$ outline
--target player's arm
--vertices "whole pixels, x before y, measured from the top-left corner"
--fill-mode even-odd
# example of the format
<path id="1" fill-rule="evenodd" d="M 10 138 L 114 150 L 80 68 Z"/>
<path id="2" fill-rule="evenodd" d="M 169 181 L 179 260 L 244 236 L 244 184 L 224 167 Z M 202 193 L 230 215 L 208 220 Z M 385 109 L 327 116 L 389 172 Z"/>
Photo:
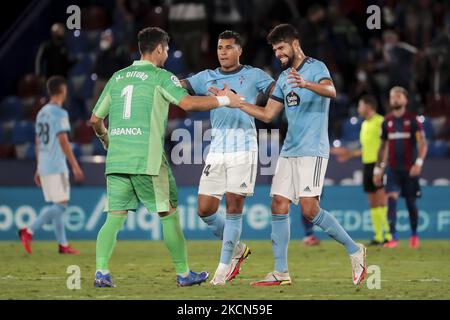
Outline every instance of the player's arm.
<path id="1" fill-rule="evenodd" d="M 95 134 L 99 139 L 103 146 L 105 150 L 107 150 L 109 145 L 109 140 L 108 131 L 104 124 L 103 118 L 98 117 L 98 116 L 93 113 L 90 118 L 90 122 L 93 128 Z"/>
<path id="2" fill-rule="evenodd" d="M 376 164 L 374 168 L 373 176 L 373 180 L 374 184 L 378 186 L 382 184 L 382 179 L 386 165 L 387 160 L 388 156 L 388 144 L 387 140 L 382 139 L 378 154 L 378 158 Z"/>
<path id="3" fill-rule="evenodd" d="M 179 101 L 178 106 L 187 112 L 192 111 L 207 111 L 216 108 L 220 106 L 239 106 L 241 101 L 239 96 L 230 91 L 223 96 L 214 97 L 216 96 L 192 96 L 188 95 L 184 97 Z"/>
<path id="4" fill-rule="evenodd" d="M 265 107 L 262 107 L 244 102 L 241 103 L 240 109 L 250 115 L 263 122 L 268 123 L 272 121 L 283 109 L 284 105 L 280 102 L 270 97 Z"/>
<path id="5" fill-rule="evenodd" d="M 74 155 L 66 132 L 60 132 L 58 135 L 58 139 L 63 152 L 65 155 L 68 161 L 71 166 L 75 179 L 78 183 L 84 179 L 84 175 L 82 170 L 79 165 Z"/>
<path id="6" fill-rule="evenodd" d="M 36 135 L 35 142 L 35 146 L 36 164 L 36 169 L 34 177 L 34 181 L 37 186 L 41 187 L 41 183 L 40 178 L 38 171 L 39 157 L 39 139 Z"/>
<path id="7" fill-rule="evenodd" d="M 334 85 L 332 81 L 328 79 L 322 79 L 317 83 L 305 80 L 301 76 L 296 69 L 292 68 L 288 76 L 289 84 L 291 84 L 292 88 L 305 88 L 312 91 L 321 96 L 329 98 L 336 98 L 336 91 Z"/>
<path id="8" fill-rule="evenodd" d="M 188 82 L 189 81 L 185 79 L 181 79 L 183 80 L 180 80 L 180 83 L 183 88 L 189 91 L 190 87 L 191 88 Z"/>
<path id="9" fill-rule="evenodd" d="M 335 147 L 330 150 L 330 154 L 335 155 L 338 162 L 345 162 L 353 158 L 358 158 L 362 156 L 362 149 L 359 149 L 351 150 L 344 147 Z"/>
<path id="10" fill-rule="evenodd" d="M 410 172 L 410 176 L 419 176 L 421 172 L 424 160 L 426 156 L 428 148 L 426 139 L 424 134 L 422 130 L 420 130 L 416 132 L 416 137 L 418 148 L 418 155 L 416 159 L 415 164 L 411 167 Z"/>
<path id="11" fill-rule="evenodd" d="M 283 103 L 272 98 L 269 98 L 265 107 L 262 107 L 242 101 L 241 102 L 239 108 L 243 111 L 261 121 L 268 123 L 272 121 L 283 109 L 284 106 Z M 223 90 L 219 90 L 219 88 L 211 87 L 207 90 L 216 96 L 224 94 Z"/>
<path id="12" fill-rule="evenodd" d="M 179 81 L 182 87 L 182 88 L 186 89 L 191 96 L 186 96 L 180 100 L 178 106 L 186 111 L 208 111 L 216 108 L 220 106 L 226 106 L 232 104 L 238 106 L 241 101 L 235 100 L 231 100 L 233 93 L 229 90 L 227 85 L 225 85 L 223 95 L 228 97 L 230 100 L 218 97 L 211 96 L 197 96 L 188 79 L 183 79 Z M 219 98 L 220 101 L 216 100 Z M 227 95 L 229 93 L 232 95 Z"/>

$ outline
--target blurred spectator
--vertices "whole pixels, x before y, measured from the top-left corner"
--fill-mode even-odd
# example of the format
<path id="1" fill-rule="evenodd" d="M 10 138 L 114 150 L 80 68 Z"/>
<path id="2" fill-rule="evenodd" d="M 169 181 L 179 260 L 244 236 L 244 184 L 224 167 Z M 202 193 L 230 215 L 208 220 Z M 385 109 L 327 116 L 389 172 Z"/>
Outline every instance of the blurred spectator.
<path id="1" fill-rule="evenodd" d="M 48 78 L 54 75 L 58 75 L 66 77 L 70 68 L 74 65 L 74 61 L 70 60 L 67 47 L 65 41 L 65 29 L 63 24 L 59 23 L 54 23 L 51 28 L 51 39 L 42 43 L 38 51 L 35 63 L 35 70 L 36 74 Z"/>
<path id="2" fill-rule="evenodd" d="M 207 21 L 206 0 L 172 0 L 169 9 L 169 33 L 177 49 L 181 51 L 184 56 L 188 70 L 195 73 L 201 70 L 202 50 L 208 49 L 204 42 L 208 39 L 207 30 Z"/>
<path id="3" fill-rule="evenodd" d="M 312 4 L 308 9 L 307 14 L 307 18 L 302 20 L 299 24 L 298 29 L 300 33 L 301 44 L 304 51 L 308 56 L 315 57 L 316 59 L 323 60 L 326 58 L 327 34 L 326 22 L 325 17 L 325 9 L 319 4 Z"/>
<path id="4" fill-rule="evenodd" d="M 400 86 L 405 88 L 409 93 L 413 86 L 414 74 L 413 76 L 412 68 L 414 55 L 418 52 L 418 49 L 409 44 L 404 42 L 400 42 L 396 32 L 390 30 L 383 32 L 384 48 L 384 52 L 389 80 L 388 87 Z"/>
<path id="5" fill-rule="evenodd" d="M 117 46 L 114 40 L 114 36 L 111 30 L 109 29 L 102 32 L 99 47 L 99 51 L 94 68 L 94 73 L 98 76 L 94 86 L 93 95 L 93 103 L 95 104 L 109 79 L 118 70 L 124 68 L 130 64 L 131 62 L 129 55 L 122 46 Z"/>

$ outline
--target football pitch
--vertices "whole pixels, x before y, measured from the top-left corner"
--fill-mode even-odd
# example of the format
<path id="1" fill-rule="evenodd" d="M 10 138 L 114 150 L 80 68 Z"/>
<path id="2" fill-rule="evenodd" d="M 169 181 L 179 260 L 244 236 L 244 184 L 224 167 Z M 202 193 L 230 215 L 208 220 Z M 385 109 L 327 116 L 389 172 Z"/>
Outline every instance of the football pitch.
<path id="1" fill-rule="evenodd" d="M 331 241 L 323 241 L 319 247 L 306 247 L 298 241 L 291 241 L 289 248 L 289 262 L 290 274 L 293 282 L 291 286 L 267 287 L 250 287 L 250 282 L 260 279 L 273 268 L 273 262 L 270 241 L 245 241 L 252 248 L 252 253 L 242 266 L 241 272 L 233 281 L 222 287 L 211 287 L 208 282 L 199 286 L 180 288 L 176 287 L 174 270 L 167 250 L 163 242 L 141 241 L 118 241 L 110 266 L 117 288 L 94 289 L 92 285 L 95 268 L 95 241 L 73 241 L 73 246 L 81 250 L 81 255 L 58 255 L 56 242 L 38 241 L 33 242 L 33 255 L 27 255 L 19 242 L 0 242 L 0 299 L 49 299 L 53 300 L 80 299 L 163 299 L 186 300 L 217 299 L 226 300 L 239 299 L 248 300 L 280 299 L 284 300 L 313 299 L 450 299 L 450 241 L 423 240 L 420 249 L 416 250 L 409 249 L 406 241 L 401 242 L 400 247 L 393 249 L 368 247 L 368 265 L 375 265 L 380 268 L 381 280 L 381 289 L 369 289 L 366 282 L 357 287 L 352 284 L 350 260 L 343 247 Z M 188 241 L 190 266 L 194 271 L 207 270 L 212 278 L 219 259 L 221 244 L 217 241 Z M 66 282 L 70 275 L 66 272 L 69 265 L 78 265 L 81 272 L 81 290 L 68 290 Z M 367 274 L 366 279 L 376 274 Z"/>

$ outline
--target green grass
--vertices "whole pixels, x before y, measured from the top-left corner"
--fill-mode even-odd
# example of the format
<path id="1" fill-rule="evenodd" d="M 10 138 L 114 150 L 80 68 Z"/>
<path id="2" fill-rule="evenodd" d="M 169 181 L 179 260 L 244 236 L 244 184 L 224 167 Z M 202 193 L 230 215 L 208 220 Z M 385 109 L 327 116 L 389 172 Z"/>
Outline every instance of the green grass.
<path id="1" fill-rule="evenodd" d="M 243 265 L 240 276 L 223 287 L 212 287 L 207 283 L 195 287 L 179 288 L 175 284 L 173 267 L 167 251 L 162 242 L 138 241 L 119 241 L 110 266 L 118 288 L 94 289 L 92 283 L 95 266 L 95 242 L 89 241 L 73 242 L 74 247 L 79 248 L 83 254 L 76 256 L 58 255 L 55 242 L 41 242 L 37 241 L 33 243 L 33 255 L 26 254 L 19 242 L 0 242 L 0 299 L 201 299 L 383 299 L 450 299 L 450 241 L 429 241 L 423 240 L 419 250 L 410 250 L 406 242 L 402 242 L 400 247 L 394 249 L 368 248 L 368 265 L 378 265 L 381 269 L 381 289 L 368 289 L 366 282 L 357 287 L 352 284 L 350 261 L 344 249 L 339 245 L 331 241 L 325 241 L 318 247 L 305 247 L 297 241 L 291 241 L 289 251 L 289 261 L 290 273 L 293 282 L 292 286 L 252 288 L 248 283 L 262 277 L 273 268 L 273 259 L 269 241 L 247 241 L 253 253 Z M 194 271 L 206 270 L 213 274 L 217 265 L 220 253 L 220 243 L 216 241 L 188 241 L 190 265 Z M 81 290 L 69 290 L 66 286 L 67 275 L 66 270 L 69 265 L 78 265 L 81 270 Z"/>

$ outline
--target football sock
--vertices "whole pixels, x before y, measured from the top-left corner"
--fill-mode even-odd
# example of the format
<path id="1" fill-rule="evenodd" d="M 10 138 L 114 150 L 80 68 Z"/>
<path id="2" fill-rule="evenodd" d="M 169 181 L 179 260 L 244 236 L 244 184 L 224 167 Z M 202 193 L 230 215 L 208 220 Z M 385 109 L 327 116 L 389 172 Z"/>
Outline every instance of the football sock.
<path id="1" fill-rule="evenodd" d="M 380 210 L 381 208 L 376 207 L 378 208 L 370 208 L 371 217 L 372 225 L 374 233 L 374 240 L 378 242 L 383 242 L 383 233 L 382 218 Z"/>
<path id="2" fill-rule="evenodd" d="M 224 231 L 225 220 L 222 215 L 217 212 L 209 216 L 203 217 L 200 218 L 208 225 L 208 229 L 210 229 L 216 237 L 222 240 Z"/>
<path id="3" fill-rule="evenodd" d="M 223 234 L 222 247 L 221 253 L 220 262 L 227 265 L 231 263 L 233 253 L 236 246 L 239 241 L 242 229 L 242 214 L 228 214 L 227 212 L 225 223 Z"/>
<path id="4" fill-rule="evenodd" d="M 418 210 L 416 204 L 416 199 L 414 198 L 410 197 L 406 198 L 406 205 L 409 213 L 410 227 L 411 225 L 412 236 L 416 236 L 417 235 L 418 217 Z"/>
<path id="5" fill-rule="evenodd" d="M 64 219 L 66 208 L 64 205 L 58 205 L 60 206 L 60 210 L 54 214 L 53 219 L 54 230 L 56 238 L 59 244 L 62 245 L 66 246 L 68 243 L 66 235 L 65 226 L 64 222 L 66 221 Z"/>
<path id="6" fill-rule="evenodd" d="M 302 215 L 301 214 L 302 223 L 304 227 L 305 231 L 305 235 L 306 237 L 314 235 L 313 234 L 313 230 L 314 224 L 313 224 L 307 219 Z"/>
<path id="7" fill-rule="evenodd" d="M 388 241 L 392 240 L 392 236 L 390 232 L 390 229 L 388 220 L 388 216 L 387 212 L 388 212 L 387 206 L 383 206 L 378 208 L 381 222 L 383 231 L 384 231 L 384 237 L 383 241 L 385 239 Z"/>
<path id="8" fill-rule="evenodd" d="M 60 204 L 53 204 L 43 209 L 41 213 L 34 222 L 29 229 L 29 231 L 33 234 L 53 218 L 59 213 L 65 211 L 65 206 L 64 206 Z"/>
<path id="9" fill-rule="evenodd" d="M 96 248 L 96 269 L 109 270 L 108 264 L 117 241 L 117 235 L 120 229 L 127 218 L 127 214 L 116 214 L 108 213 L 107 218 L 104 224 L 100 230 L 97 237 Z"/>
<path id="10" fill-rule="evenodd" d="M 360 249 L 357 245 L 339 223 L 333 215 L 322 209 L 317 213 L 317 214 L 312 221 L 313 224 L 318 226 L 331 237 L 340 243 L 344 245 L 346 249 L 348 254 L 352 254 L 358 251 Z"/>
<path id="11" fill-rule="evenodd" d="M 162 224 L 163 230 L 163 234 L 164 242 L 169 251 L 173 261 L 177 275 L 185 276 L 189 272 L 189 268 L 187 260 L 187 247 L 185 239 L 180 223 L 179 218 L 178 209 L 172 213 L 164 217 L 160 218 Z"/>
<path id="12" fill-rule="evenodd" d="M 393 240 L 397 240 L 396 226 L 397 214 L 397 200 L 389 196 L 388 201 L 388 219 L 390 232 L 392 236 Z"/>
<path id="13" fill-rule="evenodd" d="M 272 214 L 272 231 L 271 235 L 273 255 L 275 260 L 275 266 L 274 270 L 283 273 L 288 271 L 288 264 L 287 260 L 288 250 L 288 246 L 290 238 L 290 223 L 289 214 Z"/>

